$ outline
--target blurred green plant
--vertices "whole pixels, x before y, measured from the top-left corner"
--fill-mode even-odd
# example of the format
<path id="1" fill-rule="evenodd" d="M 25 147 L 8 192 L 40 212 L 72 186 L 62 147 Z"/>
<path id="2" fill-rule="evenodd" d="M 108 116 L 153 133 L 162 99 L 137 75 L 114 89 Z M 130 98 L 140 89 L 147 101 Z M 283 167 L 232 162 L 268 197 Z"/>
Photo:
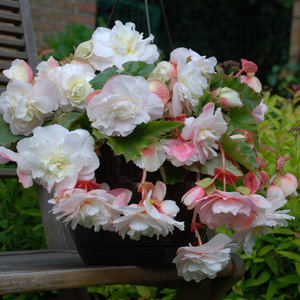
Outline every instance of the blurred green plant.
<path id="1" fill-rule="evenodd" d="M 50 49 L 55 49 L 54 51 L 48 54 L 44 55 L 43 59 L 47 60 L 52 55 L 56 60 L 61 61 L 64 57 L 69 56 L 70 53 L 74 53 L 74 47 L 77 47 L 81 43 L 89 40 L 93 34 L 94 30 L 87 27 L 81 24 L 70 24 L 57 33 L 53 36 L 46 36 L 44 39 Z M 101 17 L 99 22 L 102 22 Z"/>
<path id="2" fill-rule="evenodd" d="M 177 290 L 169 289 L 159 289 L 155 287 L 150 287 L 125 284 L 127 285 L 115 285 L 98 287 L 88 288 L 89 293 L 91 293 L 95 300 L 105 299 L 110 300 L 171 300 L 176 294 Z"/>
<path id="3" fill-rule="evenodd" d="M 296 220 L 288 221 L 288 228 L 275 228 L 268 236 L 256 237 L 256 245 L 251 256 L 241 253 L 241 255 L 245 262 L 246 272 L 245 277 L 235 285 L 230 293 L 222 298 L 224 300 L 239 300 L 243 299 L 254 300 L 260 299 L 267 300 L 299 299 L 300 280 L 300 197 L 290 197 L 284 208 L 291 210 L 290 214 L 294 216 Z M 290 157 L 284 167 L 286 173 L 291 173 L 298 178 L 300 177 L 299 169 L 300 133 L 300 107 L 295 105 L 299 100 L 299 92 L 290 90 L 293 94 L 292 99 L 286 99 L 277 95 L 271 96 L 270 92 L 264 92 L 264 100 L 268 107 L 268 110 L 265 115 L 265 120 L 259 124 L 260 136 L 261 143 L 270 147 L 277 151 L 281 156 Z M 268 163 L 267 171 L 270 177 L 276 172 L 276 155 L 260 147 L 259 156 Z"/>

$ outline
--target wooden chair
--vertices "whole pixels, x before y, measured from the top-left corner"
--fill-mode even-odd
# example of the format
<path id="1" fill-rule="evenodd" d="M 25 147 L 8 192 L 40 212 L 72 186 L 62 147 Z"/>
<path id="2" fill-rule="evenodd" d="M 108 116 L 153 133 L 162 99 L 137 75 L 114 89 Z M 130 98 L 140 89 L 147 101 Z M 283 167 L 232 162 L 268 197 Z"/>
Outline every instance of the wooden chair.
<path id="1" fill-rule="evenodd" d="M 50 290 L 58 290 L 59 299 L 69 300 L 88 300 L 89 296 L 86 287 L 117 284 L 135 284 L 180 289 L 174 300 L 198 299 L 217 300 L 244 276 L 244 264 L 239 255 L 233 254 L 231 260 L 224 270 L 219 273 L 219 277 L 213 280 L 206 279 L 198 284 L 194 282 L 187 283 L 183 279 L 178 277 L 175 266 L 166 267 L 104 266 L 88 266 L 83 263 L 77 252 L 67 227 L 55 219 L 53 215 L 48 213 L 52 209 L 47 200 L 52 198 L 43 187 L 37 186 L 39 200 L 43 221 L 48 250 L 7 252 L 0 253 L 0 295 L 26 292 Z M 17 58 L 27 60 L 33 71 L 38 62 L 31 17 L 29 4 L 28 0 L 0 0 L 0 71 L 9 68 L 10 62 Z M 15 169 L 0 169 L 0 178 L 17 178 Z M 8 81 L 5 76 L 0 75 L 0 92 L 3 92 Z"/>

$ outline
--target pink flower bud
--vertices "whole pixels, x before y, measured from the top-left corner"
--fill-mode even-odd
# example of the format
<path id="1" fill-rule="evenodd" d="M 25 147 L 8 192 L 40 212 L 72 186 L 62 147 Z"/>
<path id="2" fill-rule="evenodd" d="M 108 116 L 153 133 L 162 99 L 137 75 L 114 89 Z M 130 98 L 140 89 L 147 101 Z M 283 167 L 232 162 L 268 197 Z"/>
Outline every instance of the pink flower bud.
<path id="1" fill-rule="evenodd" d="M 282 189 L 286 197 L 291 194 L 295 192 L 298 186 L 298 184 L 297 180 L 295 176 L 289 173 L 288 173 L 283 176 L 281 175 L 275 175 L 271 178 L 270 183 L 276 184 Z"/>
<path id="2" fill-rule="evenodd" d="M 234 90 L 227 87 L 225 87 L 221 89 L 218 95 L 219 101 L 222 105 L 222 107 L 229 109 L 229 108 L 234 107 L 239 107 L 243 105 L 240 98 L 239 94 Z"/>
<path id="3" fill-rule="evenodd" d="M 186 205 L 188 209 L 193 209 L 197 202 L 203 198 L 205 194 L 205 190 L 204 188 L 200 186 L 196 186 L 188 191 L 188 192 L 184 194 L 181 201 Z"/>

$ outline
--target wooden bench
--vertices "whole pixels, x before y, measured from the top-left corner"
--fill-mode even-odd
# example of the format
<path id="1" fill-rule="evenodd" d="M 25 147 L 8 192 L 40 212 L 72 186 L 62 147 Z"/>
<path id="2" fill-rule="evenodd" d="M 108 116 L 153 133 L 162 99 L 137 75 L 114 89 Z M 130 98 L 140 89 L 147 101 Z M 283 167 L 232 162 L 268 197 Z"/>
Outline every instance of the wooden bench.
<path id="1" fill-rule="evenodd" d="M 53 215 L 49 213 L 51 206 L 47 201 L 51 197 L 43 187 L 37 186 L 39 201 L 44 227 L 48 250 L 12 252 L 0 252 L 0 295 L 17 293 L 50 290 L 58 290 L 59 299 L 69 300 L 88 300 L 89 296 L 86 287 L 117 284 L 135 284 L 180 289 L 173 300 L 194 299 L 211 300 L 218 299 L 244 276 L 244 264 L 239 255 L 233 254 L 230 263 L 219 273 L 219 277 L 213 280 L 206 279 L 198 284 L 194 282 L 188 283 L 178 276 L 175 266 L 166 267 L 104 266 L 88 266 L 83 263 L 77 252 L 67 227 L 55 219 Z M 10 62 L 17 58 L 26 60 L 34 71 L 38 62 L 29 4 L 28 0 L 0 0 L 0 71 L 10 68 Z M 0 169 L 0 178 L 17 178 L 16 169 Z M 4 91 L 8 80 L 5 76 L 0 75 L 0 93 Z"/>

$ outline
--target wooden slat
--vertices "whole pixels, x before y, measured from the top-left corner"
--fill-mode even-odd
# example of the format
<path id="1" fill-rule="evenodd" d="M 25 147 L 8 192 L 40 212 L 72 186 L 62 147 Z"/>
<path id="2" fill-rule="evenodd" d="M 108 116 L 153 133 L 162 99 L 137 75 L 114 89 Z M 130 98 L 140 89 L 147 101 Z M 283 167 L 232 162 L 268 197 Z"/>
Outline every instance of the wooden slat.
<path id="1" fill-rule="evenodd" d="M 8 12 L 0 11 L 0 21 L 2 22 L 6 22 L 16 24 L 20 24 L 21 20 L 21 15 L 19 14 L 12 13 Z"/>
<path id="2" fill-rule="evenodd" d="M 9 80 L 6 76 L 2 75 L 0 75 L 0 82 L 1 84 L 5 84 L 6 85 L 9 81 Z"/>
<path id="3" fill-rule="evenodd" d="M 25 61 L 28 57 L 28 54 L 25 52 L 15 51 L 5 50 L 1 50 L 0 48 L 0 59 L 8 59 L 13 60 L 18 58 L 21 59 L 25 59 Z"/>
<path id="4" fill-rule="evenodd" d="M 4 294 L 26 292 L 41 290 L 61 289 L 116 284 L 143 284 L 149 285 L 149 283 L 168 287 L 169 286 L 186 289 L 197 289 L 200 285 L 185 282 L 182 278 L 178 277 L 175 265 L 159 267 L 111 266 L 88 266 L 84 264 L 77 253 L 73 251 L 68 252 L 54 251 L 35 251 L 33 254 L 16 252 L 14 256 L 11 251 L 8 255 L 1 253 L 0 258 L 0 295 Z M 236 271 L 234 268 L 235 258 L 227 264 L 226 268 L 217 274 L 221 277 L 228 276 L 236 276 Z"/>
<path id="5" fill-rule="evenodd" d="M 24 33 L 24 31 L 22 27 L 14 26 L 7 25 L 1 24 L 0 29 L 0 34 L 15 36 L 21 37 Z"/>
<path id="6" fill-rule="evenodd" d="M 17 174 L 16 169 L 0 168 L 0 177 L 1 179 L 6 178 L 18 178 Z"/>
<path id="7" fill-rule="evenodd" d="M 11 67 L 11 63 L 1 62 L 0 63 L 0 71 L 2 71 L 10 68 Z"/>
<path id="8" fill-rule="evenodd" d="M 19 7 L 19 2 L 16 1 L 0 0 L 0 9 L 10 10 L 12 11 L 16 11 L 18 10 L 20 6 Z"/>
<path id="9" fill-rule="evenodd" d="M 25 41 L 22 39 L 17 38 L 1 37 L 0 40 L 0 47 L 4 47 L 20 49 L 24 49 L 26 45 L 25 46 Z"/>
<path id="10" fill-rule="evenodd" d="M 24 38 L 26 43 L 26 47 L 28 54 L 28 63 L 32 69 L 33 71 L 33 75 L 35 75 L 36 71 L 36 67 L 39 63 L 35 39 L 32 22 L 31 12 L 28 0 L 23 0 L 19 2 L 20 6 L 20 10 L 22 18 L 22 24 L 24 28 L 24 33 L 25 31 Z"/>

